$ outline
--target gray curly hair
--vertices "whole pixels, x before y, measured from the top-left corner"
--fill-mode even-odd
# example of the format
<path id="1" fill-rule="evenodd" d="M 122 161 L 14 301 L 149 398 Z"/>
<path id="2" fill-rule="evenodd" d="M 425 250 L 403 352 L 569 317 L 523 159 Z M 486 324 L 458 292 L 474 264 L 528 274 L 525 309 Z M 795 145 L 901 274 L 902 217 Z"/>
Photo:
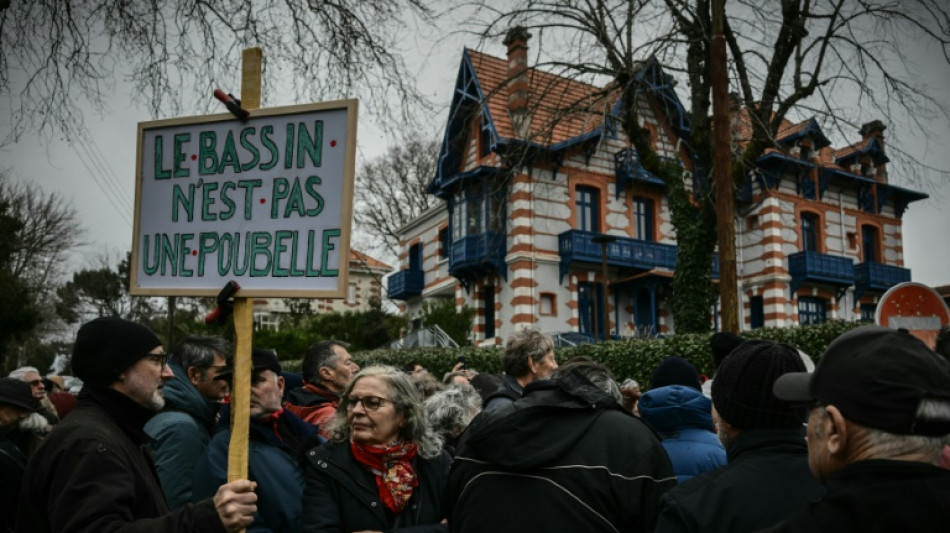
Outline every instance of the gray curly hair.
<path id="1" fill-rule="evenodd" d="M 420 395 L 407 374 L 392 366 L 378 365 L 364 368 L 356 374 L 344 391 L 336 413 L 328 423 L 327 429 L 334 441 L 341 442 L 350 440 L 351 431 L 347 415 L 350 408 L 350 396 L 354 387 L 359 380 L 366 377 L 374 377 L 385 383 L 397 412 L 404 417 L 405 422 L 400 431 L 400 438 L 417 442 L 419 456 L 429 459 L 436 457 L 442 452 L 442 441 L 431 429 L 426 422 Z"/>
<path id="2" fill-rule="evenodd" d="M 424 407 L 427 423 L 445 442 L 457 436 L 466 429 L 470 422 L 481 410 L 481 397 L 472 386 L 463 384 L 454 384 L 449 386 L 444 390 L 437 392 L 425 401 Z"/>

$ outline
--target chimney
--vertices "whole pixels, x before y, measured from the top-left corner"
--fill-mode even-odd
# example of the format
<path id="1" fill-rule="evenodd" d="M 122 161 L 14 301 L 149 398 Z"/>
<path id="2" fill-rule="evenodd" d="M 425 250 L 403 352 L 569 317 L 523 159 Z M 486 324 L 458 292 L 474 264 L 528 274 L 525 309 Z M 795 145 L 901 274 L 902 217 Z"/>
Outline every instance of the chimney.
<path id="1" fill-rule="evenodd" d="M 882 149 L 885 149 L 884 132 L 887 127 L 881 120 L 874 120 L 862 125 L 859 132 L 862 136 L 863 145 L 871 138 L 876 138 Z M 882 163 L 879 165 L 875 166 L 874 176 L 879 182 L 888 183 L 888 178 L 886 164 Z"/>
<path id="2" fill-rule="evenodd" d="M 508 109 L 516 135 L 522 138 L 527 138 L 530 130 L 530 115 L 528 109 L 529 83 L 527 75 L 527 62 L 528 41 L 531 36 L 525 27 L 517 26 L 509 30 L 503 42 L 507 47 Z"/>
<path id="3" fill-rule="evenodd" d="M 859 132 L 862 136 L 862 140 L 867 141 L 870 137 L 875 137 L 883 147 L 884 139 L 883 133 L 887 128 L 881 120 L 874 120 L 862 125 Z"/>

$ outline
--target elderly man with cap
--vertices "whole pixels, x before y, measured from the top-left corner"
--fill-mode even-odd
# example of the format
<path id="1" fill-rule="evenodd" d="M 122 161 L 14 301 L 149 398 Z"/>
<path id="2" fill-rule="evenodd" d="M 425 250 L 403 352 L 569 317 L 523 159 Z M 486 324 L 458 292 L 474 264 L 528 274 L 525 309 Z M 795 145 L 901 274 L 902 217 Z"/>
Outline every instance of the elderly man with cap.
<path id="1" fill-rule="evenodd" d="M 772 396 L 772 386 L 780 376 L 789 372 L 804 372 L 806 368 L 797 351 L 792 347 L 767 341 L 747 341 L 738 346 L 723 360 L 712 389 L 712 417 L 727 454 L 727 465 L 688 480 L 664 494 L 656 532 L 742 533 L 772 526 L 786 519 L 809 502 L 821 497 L 825 491 L 809 474 L 807 451 L 803 430 L 804 410 Z"/>
<path id="2" fill-rule="evenodd" d="M 813 374 L 788 374 L 775 383 L 774 392 L 777 397 L 790 402 L 806 402 L 813 406 L 809 414 L 807 436 L 811 472 L 829 489 L 825 498 L 808 506 L 772 531 L 886 531 L 919 532 L 946 531 L 950 526 L 950 472 L 933 465 L 950 431 L 950 363 L 934 353 L 921 341 L 907 332 L 874 326 L 864 326 L 841 335 L 827 348 Z"/>
<path id="3" fill-rule="evenodd" d="M 14 378 L 0 378 L 0 531 L 4 532 L 13 531 L 17 509 L 17 503 L 23 472 L 27 461 L 24 453 L 17 444 L 8 438 L 9 432 L 14 429 L 19 421 L 37 410 L 39 406 L 29 384 Z"/>
<path id="4" fill-rule="evenodd" d="M 252 353 L 252 367 L 250 401 L 250 420 L 248 458 L 248 478 L 257 483 L 258 509 L 248 530 L 252 532 L 268 531 L 292 533 L 301 531 L 302 500 L 304 483 L 303 476 L 297 457 L 303 450 L 322 441 L 314 427 L 282 407 L 285 382 L 277 356 L 272 350 L 253 348 Z M 229 426 L 230 412 L 227 406 L 222 412 L 217 431 L 194 469 L 193 498 L 198 499 L 213 494 L 216 486 L 227 479 L 228 456 L 231 433 Z M 231 379 L 232 371 L 228 370 L 220 374 L 217 379 Z"/>
<path id="5" fill-rule="evenodd" d="M 76 410 L 48 436 L 27 465 L 20 496 L 16 530 L 23 533 L 61 532 L 95 532 L 124 530 L 147 531 L 235 531 L 250 524 L 257 497 L 249 480 L 238 480 L 219 487 L 213 497 L 175 511 L 169 511 L 150 457 L 142 448 L 149 440 L 142 427 L 164 404 L 162 389 L 164 382 L 172 377 L 159 338 L 147 327 L 116 317 L 105 317 L 83 324 L 77 335 L 72 358 L 73 371 L 85 384 L 79 395 Z"/>

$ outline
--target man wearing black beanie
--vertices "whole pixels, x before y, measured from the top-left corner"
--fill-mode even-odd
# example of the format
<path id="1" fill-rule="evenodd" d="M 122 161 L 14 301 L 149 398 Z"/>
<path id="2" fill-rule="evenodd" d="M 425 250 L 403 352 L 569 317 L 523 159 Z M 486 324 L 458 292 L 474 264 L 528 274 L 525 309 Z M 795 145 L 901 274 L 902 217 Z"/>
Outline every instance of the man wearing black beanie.
<path id="1" fill-rule="evenodd" d="M 776 398 L 772 393 L 773 384 L 782 375 L 792 372 L 804 372 L 806 368 L 796 349 L 769 341 L 753 340 L 739 344 L 722 362 L 712 388 L 712 416 L 727 455 L 727 465 L 693 478 L 667 492 L 663 497 L 657 532 L 708 532 L 739 533 L 759 530 L 783 521 L 811 501 L 821 497 L 825 491 L 811 476 L 808 465 L 808 451 L 804 436 L 804 409 Z"/>
<path id="2" fill-rule="evenodd" d="M 173 512 L 169 511 L 150 457 L 142 448 L 149 440 L 142 427 L 163 405 L 162 386 L 172 376 L 159 338 L 147 327 L 116 317 L 104 317 L 84 324 L 77 334 L 72 361 L 74 373 L 85 382 L 73 413 L 50 433 L 28 463 L 20 496 L 16 531 L 24 533 L 60 531 L 91 532 L 117 530 L 125 526 L 152 531 L 236 531 L 250 524 L 256 505 L 253 482 L 240 480 L 221 486 L 214 497 Z"/>

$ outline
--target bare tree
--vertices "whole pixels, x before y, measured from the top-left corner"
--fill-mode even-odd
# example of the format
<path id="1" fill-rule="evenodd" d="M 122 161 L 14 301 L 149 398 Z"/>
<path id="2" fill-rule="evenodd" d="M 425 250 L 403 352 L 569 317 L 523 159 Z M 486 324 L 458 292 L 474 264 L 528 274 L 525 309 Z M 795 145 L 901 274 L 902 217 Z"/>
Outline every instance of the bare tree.
<path id="1" fill-rule="evenodd" d="M 155 118 L 181 115 L 182 102 L 196 102 L 195 95 L 208 95 L 197 100 L 202 110 L 212 105 L 211 92 L 218 85 L 236 92 L 240 77 L 240 49 L 249 46 L 263 47 L 268 76 L 290 83 L 297 96 L 316 100 L 357 96 L 385 123 L 404 123 L 412 120 L 416 107 L 429 105 L 417 90 L 399 51 L 400 38 L 407 26 L 431 22 L 431 11 L 422 0 L 377 0 L 370 2 L 347 0 L 337 2 L 246 0 L 143 2 L 114 2 L 107 0 L 40 0 L 0 3 L 0 93 L 11 97 L 13 127 L 9 143 L 28 131 L 74 135 L 82 131 L 84 104 L 103 111 L 115 86 L 117 73 L 132 82 L 137 102 L 146 105 Z M 283 104 L 293 95 L 279 95 Z"/>
<path id="2" fill-rule="evenodd" d="M 355 201 L 355 219 L 359 228 L 373 237 L 393 256 L 397 256 L 399 249 L 399 228 L 418 216 L 432 206 L 436 199 L 426 193 L 427 185 L 435 175 L 439 146 L 438 142 L 410 139 L 390 148 L 387 153 L 365 164 L 357 176 L 357 188 L 359 194 Z"/>
<path id="3" fill-rule="evenodd" d="M 0 171 L 0 281 L 0 298 L 3 307 L 0 331 L 0 368 L 7 362 L 7 354 L 18 352 L 16 344 L 27 342 L 41 332 L 48 332 L 55 319 L 52 312 L 52 302 L 56 286 L 61 280 L 65 270 L 68 254 L 81 243 L 82 231 L 78 225 L 76 211 L 55 193 L 46 193 L 35 186 L 16 181 L 5 171 Z"/>
<path id="4" fill-rule="evenodd" d="M 943 53 L 942 69 L 950 65 L 950 7 L 938 0 L 784 0 L 780 1 L 738 0 L 727 6 L 725 33 L 731 56 L 730 70 L 740 103 L 748 110 L 753 133 L 743 141 L 731 172 L 737 185 L 745 180 L 766 148 L 776 147 L 775 137 L 785 119 L 802 119 L 814 114 L 829 132 L 843 138 L 872 113 L 892 124 L 925 128 L 924 117 L 950 118 L 945 92 L 931 92 L 921 85 L 908 39 L 912 36 L 921 47 L 934 46 Z M 710 305 L 716 296 L 709 272 L 715 245 L 714 191 L 704 188 L 694 192 L 680 169 L 657 158 L 640 118 L 635 95 L 647 89 L 637 73 L 649 59 L 657 58 L 667 72 L 686 80 L 690 134 L 682 140 L 690 147 L 693 169 L 708 178 L 713 171 L 709 54 L 712 28 L 710 0 L 520 0 L 501 10 L 488 2 L 463 2 L 473 13 L 479 37 L 494 41 L 515 25 L 526 27 L 537 38 L 531 43 L 536 66 L 572 79 L 592 82 L 624 96 L 620 122 L 647 169 L 666 180 L 680 253 L 674 280 L 673 314 L 679 331 L 700 331 L 708 328 Z M 927 167 L 892 145 L 893 160 L 905 172 L 922 178 L 945 172 Z"/>

